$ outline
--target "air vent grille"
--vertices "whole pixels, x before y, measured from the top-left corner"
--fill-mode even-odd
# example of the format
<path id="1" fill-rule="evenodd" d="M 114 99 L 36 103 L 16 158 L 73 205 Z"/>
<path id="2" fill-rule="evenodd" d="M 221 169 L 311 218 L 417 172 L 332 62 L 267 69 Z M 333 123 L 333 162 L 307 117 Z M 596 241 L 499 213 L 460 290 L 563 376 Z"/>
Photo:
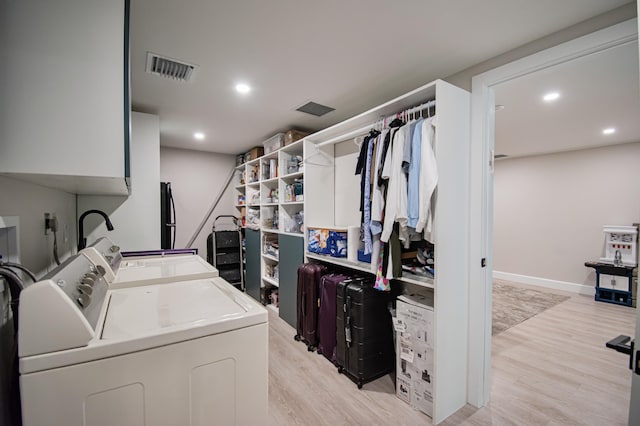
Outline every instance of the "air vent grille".
<path id="1" fill-rule="evenodd" d="M 151 74 L 157 75 L 185 82 L 190 80 L 196 67 L 196 65 L 189 64 L 148 52 L 147 56 L 146 71 Z"/>
<path id="2" fill-rule="evenodd" d="M 324 115 L 336 109 L 330 107 L 313 102 L 309 102 L 296 109 L 298 111 L 313 115 L 319 117 Z"/>

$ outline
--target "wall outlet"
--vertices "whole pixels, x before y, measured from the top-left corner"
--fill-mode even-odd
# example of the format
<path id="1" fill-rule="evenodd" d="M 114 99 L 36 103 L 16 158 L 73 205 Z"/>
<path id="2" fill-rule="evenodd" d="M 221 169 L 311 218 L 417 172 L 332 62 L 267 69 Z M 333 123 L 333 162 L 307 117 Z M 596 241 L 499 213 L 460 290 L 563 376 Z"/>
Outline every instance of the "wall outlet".
<path id="1" fill-rule="evenodd" d="M 55 233 L 58 229 L 58 223 L 57 218 L 55 213 L 51 214 L 52 213 L 45 212 L 44 215 L 44 221 L 45 226 L 44 227 L 44 231 L 45 235 L 48 235 L 48 231 L 50 230 Z"/>

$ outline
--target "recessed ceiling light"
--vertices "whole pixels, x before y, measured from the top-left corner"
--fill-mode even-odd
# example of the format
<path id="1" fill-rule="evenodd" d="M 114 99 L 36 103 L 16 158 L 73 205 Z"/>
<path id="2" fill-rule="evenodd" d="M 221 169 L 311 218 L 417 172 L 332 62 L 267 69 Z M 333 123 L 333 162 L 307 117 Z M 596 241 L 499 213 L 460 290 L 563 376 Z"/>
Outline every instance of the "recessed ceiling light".
<path id="1" fill-rule="evenodd" d="M 251 88 L 249 85 L 242 83 L 240 83 L 235 86 L 236 91 L 240 93 L 245 94 L 250 92 Z"/>
<path id="2" fill-rule="evenodd" d="M 193 135 L 193 137 L 197 140 L 204 140 L 205 138 L 205 134 L 201 132 L 195 132 Z"/>
<path id="3" fill-rule="evenodd" d="M 557 100 L 560 96 L 561 95 L 557 92 L 552 92 L 545 94 L 543 97 L 544 101 L 549 102 Z"/>
<path id="4" fill-rule="evenodd" d="M 616 129 L 614 128 L 607 128 L 602 131 L 603 134 L 608 135 L 612 134 L 616 132 Z"/>

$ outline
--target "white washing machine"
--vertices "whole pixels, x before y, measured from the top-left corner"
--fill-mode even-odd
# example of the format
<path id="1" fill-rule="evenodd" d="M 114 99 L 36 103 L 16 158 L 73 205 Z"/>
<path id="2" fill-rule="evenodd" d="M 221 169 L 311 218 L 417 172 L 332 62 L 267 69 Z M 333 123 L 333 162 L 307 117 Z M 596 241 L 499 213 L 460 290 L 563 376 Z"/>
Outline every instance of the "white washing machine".
<path id="1" fill-rule="evenodd" d="M 20 381 L 24 425 L 131 425 L 251 425 L 267 423 L 268 367 L 268 335 L 267 312 L 262 306 L 219 277 L 111 289 L 104 277 L 104 268 L 94 266 L 86 256 L 78 255 L 71 258 L 43 280 L 25 289 L 21 294 L 19 333 Z"/>
<path id="2" fill-rule="evenodd" d="M 95 266 L 102 265 L 105 269 L 105 276 L 111 288 L 119 288 L 135 286 L 215 277 L 219 276 L 218 270 L 199 256 L 192 254 L 163 255 L 123 257 L 118 246 L 103 236 L 89 247 L 83 249 L 80 253 L 89 258 Z"/>

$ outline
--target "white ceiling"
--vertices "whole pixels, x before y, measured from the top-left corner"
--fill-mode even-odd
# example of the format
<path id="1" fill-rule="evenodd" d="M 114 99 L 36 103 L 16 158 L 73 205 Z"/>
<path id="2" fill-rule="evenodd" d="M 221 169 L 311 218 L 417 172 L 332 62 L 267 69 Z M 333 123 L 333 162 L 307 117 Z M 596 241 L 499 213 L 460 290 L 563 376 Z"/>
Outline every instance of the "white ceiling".
<path id="1" fill-rule="evenodd" d="M 552 67 L 496 86 L 496 104 L 505 107 L 496 111 L 495 152 L 513 157 L 556 152 L 640 141 L 640 89 L 638 65 L 638 45 L 637 41 Z M 561 95 L 555 102 L 544 102 L 543 95 L 555 91 Z M 605 136 L 601 130 L 610 127 L 616 128 L 616 132 Z"/>
<path id="2" fill-rule="evenodd" d="M 132 102 L 135 110 L 159 114 L 161 126 L 161 145 L 232 154 L 243 152 L 278 132 L 292 128 L 318 130 L 345 119 L 435 79 L 445 77 L 529 42 L 625 4 L 629 0 L 484 0 L 437 1 L 433 0 L 370 0 L 366 1 L 346 0 L 276 0 L 272 1 L 248 0 L 221 1 L 201 0 L 132 0 L 131 5 L 131 72 Z M 200 65 L 192 82 L 182 83 L 145 73 L 145 60 L 148 51 Z M 294 110 L 310 99 L 337 109 L 320 119 Z M 254 90 L 242 97 L 233 90 L 238 81 L 248 82 Z M 192 135 L 196 130 L 206 133 L 205 141 L 195 141 Z"/>

